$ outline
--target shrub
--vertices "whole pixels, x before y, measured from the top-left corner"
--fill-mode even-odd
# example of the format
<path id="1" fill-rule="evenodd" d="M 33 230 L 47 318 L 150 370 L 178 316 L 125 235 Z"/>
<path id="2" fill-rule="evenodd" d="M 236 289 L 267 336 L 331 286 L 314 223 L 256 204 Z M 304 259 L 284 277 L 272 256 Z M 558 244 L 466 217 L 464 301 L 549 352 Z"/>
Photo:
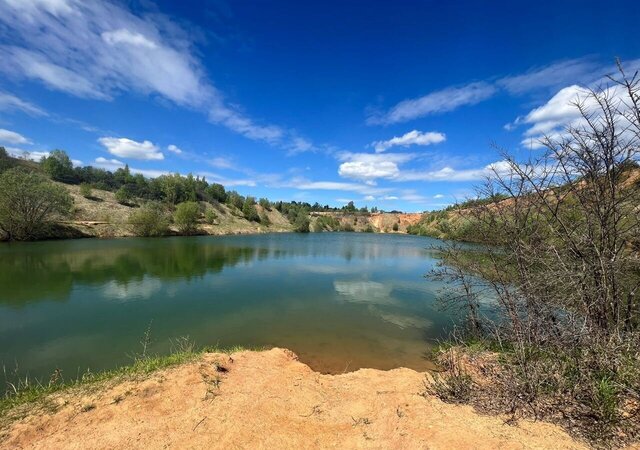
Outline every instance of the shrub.
<path id="1" fill-rule="evenodd" d="M 396 232 L 399 230 L 399 226 L 398 223 L 394 223 L 392 227 L 393 231 Z"/>
<path id="2" fill-rule="evenodd" d="M 133 200 L 133 196 L 129 189 L 125 186 L 122 186 L 117 190 L 115 194 L 115 198 L 117 202 L 123 205 L 130 205 L 132 200 Z"/>
<path id="3" fill-rule="evenodd" d="M 266 212 L 261 216 L 260 221 L 261 223 L 266 226 L 270 226 L 271 225 L 271 221 L 266 213 Z"/>
<path id="4" fill-rule="evenodd" d="M 214 210 L 210 208 L 207 208 L 204 215 L 205 215 L 205 219 L 206 223 L 213 225 L 217 219 L 218 217 Z"/>
<path id="5" fill-rule="evenodd" d="M 162 205 L 156 202 L 150 202 L 135 211 L 131 213 L 128 220 L 133 232 L 136 236 L 147 237 L 161 236 L 166 234 L 168 230 L 169 221 Z"/>
<path id="6" fill-rule="evenodd" d="M 80 193 L 83 197 L 87 198 L 91 198 L 92 196 L 92 187 L 90 184 L 86 183 L 81 183 L 80 186 Z"/>
<path id="7" fill-rule="evenodd" d="M 263 208 L 268 211 L 271 211 L 271 202 L 266 198 L 260 198 L 259 203 L 259 205 Z"/>
<path id="8" fill-rule="evenodd" d="M 308 215 L 304 211 L 300 211 L 297 216 L 294 222 L 294 232 L 307 233 L 310 231 L 309 226 L 310 221 Z"/>
<path id="9" fill-rule="evenodd" d="M 54 220 L 64 217 L 69 215 L 72 205 L 72 199 L 65 188 L 55 184 L 38 174 L 19 168 L 12 168 L 0 174 L 0 229 L 8 240 L 30 240 L 42 237 Z"/>
<path id="10" fill-rule="evenodd" d="M 174 221 L 180 232 L 186 234 L 193 234 L 197 229 L 197 224 L 200 212 L 198 203 L 189 201 L 190 202 L 184 202 L 177 205 L 174 215 Z"/>
<path id="11" fill-rule="evenodd" d="M 62 150 L 53 150 L 50 155 L 42 158 L 41 165 L 45 172 L 54 180 L 66 183 L 72 183 L 77 182 L 74 172 L 72 163 L 66 152 Z"/>

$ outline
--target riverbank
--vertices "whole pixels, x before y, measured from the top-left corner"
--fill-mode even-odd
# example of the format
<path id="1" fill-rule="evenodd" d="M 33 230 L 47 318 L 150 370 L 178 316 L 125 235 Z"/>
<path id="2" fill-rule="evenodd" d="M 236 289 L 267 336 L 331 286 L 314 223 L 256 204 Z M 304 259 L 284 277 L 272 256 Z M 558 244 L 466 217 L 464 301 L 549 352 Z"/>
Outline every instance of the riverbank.
<path id="1" fill-rule="evenodd" d="M 92 189 L 92 194 L 89 198 L 82 196 L 79 186 L 57 183 L 67 189 L 73 200 L 73 212 L 70 218 L 52 228 L 45 239 L 103 238 L 130 237 L 135 235 L 129 221 L 130 215 L 136 211 L 140 205 L 133 203 L 125 205 L 118 202 L 113 192 L 96 189 Z M 214 208 L 203 203 L 203 208 L 213 208 L 215 217 L 212 223 L 208 223 L 201 219 L 198 224 L 196 234 L 203 235 L 231 235 L 288 232 L 294 231 L 294 226 L 283 214 L 274 208 L 268 209 L 255 205 L 259 215 L 269 220 L 260 222 L 249 221 L 243 216 L 242 212 L 226 204 L 216 203 Z M 310 232 L 315 230 L 314 224 L 321 218 L 331 217 L 335 226 L 324 231 L 345 231 L 407 234 L 407 229 L 419 221 L 422 215 L 418 213 L 359 213 L 323 212 L 310 214 Z M 182 235 L 175 226 L 170 225 L 168 232 L 170 236 Z"/>
<path id="2" fill-rule="evenodd" d="M 382 448 L 586 448 L 556 426 L 541 422 L 521 421 L 515 426 L 506 425 L 503 418 L 478 415 L 471 407 L 446 404 L 424 392 L 425 374 L 404 368 L 387 371 L 368 369 L 337 375 L 323 375 L 302 364 L 291 351 L 276 348 L 266 351 L 242 351 L 234 353 L 206 353 L 177 365 L 146 374 L 127 375 L 85 386 L 81 385 L 52 394 L 44 400 L 15 407 L 9 415 L 17 416 L 13 422 L 4 424 L 0 436 L 0 449 L 105 448 Z"/>

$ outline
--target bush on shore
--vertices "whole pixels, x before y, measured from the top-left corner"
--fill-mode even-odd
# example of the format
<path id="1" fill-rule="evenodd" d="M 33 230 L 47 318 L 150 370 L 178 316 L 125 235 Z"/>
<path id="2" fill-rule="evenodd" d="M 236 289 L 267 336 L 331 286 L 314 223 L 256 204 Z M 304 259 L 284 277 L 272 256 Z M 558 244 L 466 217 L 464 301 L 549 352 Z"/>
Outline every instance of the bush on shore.
<path id="1" fill-rule="evenodd" d="M 194 234 L 197 230 L 198 220 L 200 216 L 200 208 L 198 202 L 187 201 L 189 202 L 184 202 L 177 205 L 173 218 L 174 218 L 174 222 L 180 232 L 184 234 Z"/>
<path id="2" fill-rule="evenodd" d="M 134 235 L 142 237 L 154 237 L 166 235 L 168 231 L 169 223 L 169 218 L 164 209 L 163 205 L 157 202 L 148 202 L 140 208 L 134 211 L 130 215 L 128 221 Z"/>
<path id="3" fill-rule="evenodd" d="M 0 174 L 0 231 L 6 240 L 32 240 L 44 237 L 50 227 L 57 220 L 67 217 L 71 211 L 73 200 L 64 187 L 53 183 L 41 175 L 16 167 L 7 170 Z"/>

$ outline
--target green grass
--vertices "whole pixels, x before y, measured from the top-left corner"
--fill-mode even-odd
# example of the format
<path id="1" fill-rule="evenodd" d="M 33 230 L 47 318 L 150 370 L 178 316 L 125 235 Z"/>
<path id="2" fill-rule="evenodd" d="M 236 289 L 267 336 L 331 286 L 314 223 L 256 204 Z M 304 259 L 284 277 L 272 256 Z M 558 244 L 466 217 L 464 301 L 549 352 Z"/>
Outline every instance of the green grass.
<path id="1" fill-rule="evenodd" d="M 175 351 L 167 355 L 157 355 L 138 358 L 131 364 L 109 370 L 97 372 L 86 372 L 74 380 L 48 383 L 43 383 L 39 380 L 25 379 L 8 384 L 8 389 L 4 396 L 0 397 L 0 417 L 8 418 L 8 412 L 23 405 L 36 404 L 43 401 L 52 394 L 77 388 L 88 388 L 97 387 L 104 382 L 131 379 L 139 376 L 143 377 L 160 370 L 191 362 L 196 360 L 206 353 L 225 353 L 229 354 L 246 350 L 263 351 L 266 347 L 247 348 L 240 346 L 236 346 L 228 348 L 206 347 L 196 350 L 191 345 L 187 348 Z"/>

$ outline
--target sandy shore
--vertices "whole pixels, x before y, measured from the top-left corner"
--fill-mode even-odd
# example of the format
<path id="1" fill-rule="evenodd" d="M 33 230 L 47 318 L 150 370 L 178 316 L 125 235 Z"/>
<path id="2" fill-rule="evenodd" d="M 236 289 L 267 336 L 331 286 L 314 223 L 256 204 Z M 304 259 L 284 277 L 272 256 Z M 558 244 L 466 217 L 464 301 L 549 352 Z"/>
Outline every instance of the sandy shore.
<path id="1" fill-rule="evenodd" d="M 111 382 L 101 386 L 73 390 L 54 395 L 47 406 L 32 410 L 0 432 L 0 449 L 55 449 L 210 448 L 289 449 L 320 448 L 450 449 L 454 448 L 509 449 L 586 448 L 556 426 L 540 422 L 520 421 L 517 426 L 506 425 L 500 417 L 480 416 L 469 407 L 445 404 L 436 398 L 423 395 L 425 374 L 404 368 L 387 371 L 368 369 L 337 375 L 324 375 L 313 371 L 288 350 L 274 349 L 261 352 L 244 351 L 229 355 L 209 353 L 196 361 L 157 372 L 142 379 Z"/>

